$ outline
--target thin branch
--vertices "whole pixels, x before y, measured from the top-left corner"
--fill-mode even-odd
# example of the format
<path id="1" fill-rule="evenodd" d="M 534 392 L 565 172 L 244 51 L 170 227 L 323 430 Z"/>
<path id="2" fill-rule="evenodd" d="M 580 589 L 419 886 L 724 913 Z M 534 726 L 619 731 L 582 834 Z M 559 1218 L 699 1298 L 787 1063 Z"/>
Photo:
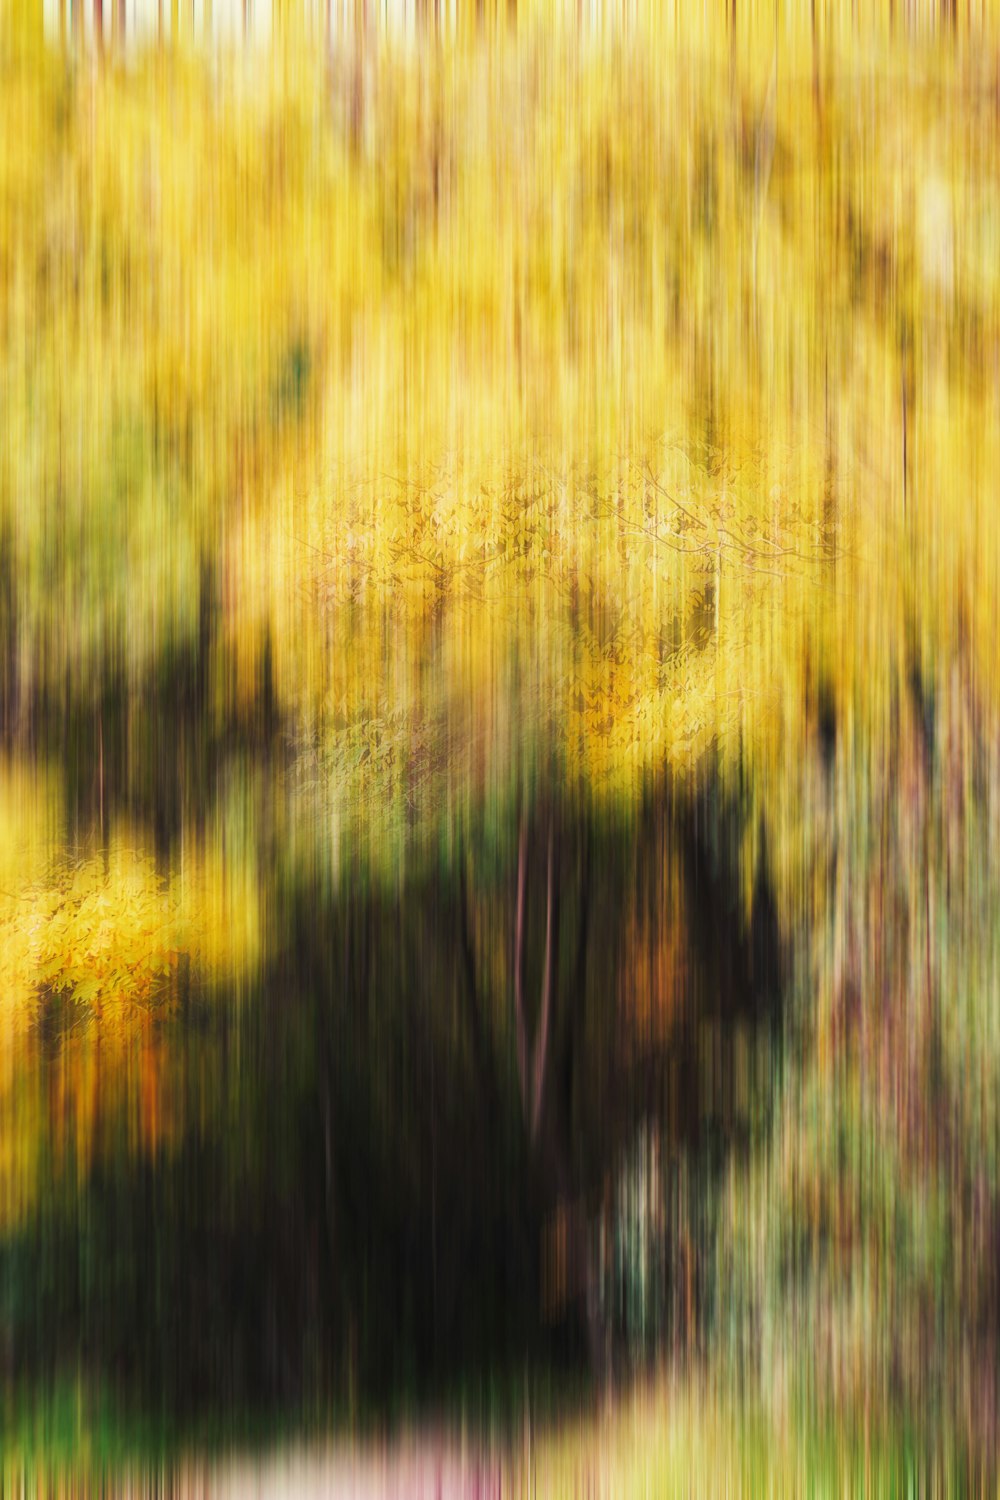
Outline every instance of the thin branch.
<path id="1" fill-rule="evenodd" d="M 516 916 L 515 925 L 514 984 L 518 1072 L 523 1112 L 527 1115 L 527 1042 L 523 998 L 524 974 L 524 913 L 527 842 L 527 814 L 522 813 L 519 837 Z"/>
<path id="2" fill-rule="evenodd" d="M 539 1031 L 534 1047 L 533 1094 L 531 1125 L 531 1138 L 533 1143 L 537 1137 L 546 1072 L 552 988 L 553 960 L 553 833 L 550 821 L 548 841 L 546 893 L 546 929 L 543 982 Z"/>
<path id="3" fill-rule="evenodd" d="M 645 473 L 649 483 L 694 525 L 702 530 L 707 530 L 706 521 L 689 510 L 655 478 L 650 464 L 647 459 L 644 464 Z"/>
<path id="4" fill-rule="evenodd" d="M 475 956 L 472 943 L 468 904 L 467 880 L 464 867 L 460 878 L 459 913 L 459 933 L 464 977 L 468 1003 L 467 1012 L 472 1055 L 487 1108 L 492 1114 L 495 1104 L 495 1080 L 489 1064 L 489 1054 L 477 984 Z"/>
<path id="5" fill-rule="evenodd" d="M 584 994 L 586 979 L 586 960 L 589 934 L 590 874 L 590 842 L 588 833 L 585 828 L 580 878 L 581 882 L 578 923 L 577 946 L 573 979 L 573 998 Z"/>

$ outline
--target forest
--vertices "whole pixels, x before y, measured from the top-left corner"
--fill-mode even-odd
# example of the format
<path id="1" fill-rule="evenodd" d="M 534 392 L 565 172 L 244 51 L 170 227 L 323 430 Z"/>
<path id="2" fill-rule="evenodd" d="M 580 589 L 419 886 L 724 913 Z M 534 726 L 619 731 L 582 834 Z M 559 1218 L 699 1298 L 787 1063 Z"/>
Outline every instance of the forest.
<path id="1" fill-rule="evenodd" d="M 982 3 L 719 4 L 542 0 L 250 5 L 9 0 L 0 12 L 0 1488 L 13 1494 L 240 1494 L 288 1453 L 305 1454 L 320 1494 L 425 1492 L 551 1494 L 987 1492 L 1000 1474 L 1000 7 Z"/>

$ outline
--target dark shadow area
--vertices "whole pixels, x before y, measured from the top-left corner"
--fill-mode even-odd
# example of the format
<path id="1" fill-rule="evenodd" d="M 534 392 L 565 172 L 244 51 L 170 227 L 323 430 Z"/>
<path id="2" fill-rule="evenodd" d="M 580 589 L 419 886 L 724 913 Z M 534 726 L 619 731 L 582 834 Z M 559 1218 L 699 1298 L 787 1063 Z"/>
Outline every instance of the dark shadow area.
<path id="1" fill-rule="evenodd" d="M 129 1149 L 126 1133 L 110 1126 L 86 1173 L 44 1162 L 41 1197 L 23 1225 L 0 1242 L 0 1350 L 5 1378 L 48 1386 L 78 1369 L 131 1402 L 177 1419 L 320 1410 L 351 1420 L 457 1399 L 484 1416 L 533 1371 L 556 1382 L 625 1378 L 638 1362 L 673 1351 L 696 1353 L 710 1316 L 710 1213 L 697 1224 L 672 1212 L 669 1182 L 695 1162 L 705 1207 L 728 1159 L 765 1126 L 776 1064 L 781 974 L 776 924 L 764 856 L 748 925 L 736 880 L 740 812 L 709 791 L 692 800 L 662 782 L 625 821 L 540 787 L 514 814 L 506 841 L 469 826 L 447 860 L 426 864 L 391 893 L 345 871 L 336 891 L 273 879 L 274 956 L 240 999 L 192 990 L 162 1037 L 177 1059 L 187 1125 L 176 1142 L 151 1158 Z M 641 1240 L 654 1273 L 639 1307 L 629 1279 L 630 1235 Z M 638 1142 L 647 1189 L 639 1211 L 632 1188 Z M 58 1070 L 59 1038 L 51 1039 L 49 1067 Z"/>

